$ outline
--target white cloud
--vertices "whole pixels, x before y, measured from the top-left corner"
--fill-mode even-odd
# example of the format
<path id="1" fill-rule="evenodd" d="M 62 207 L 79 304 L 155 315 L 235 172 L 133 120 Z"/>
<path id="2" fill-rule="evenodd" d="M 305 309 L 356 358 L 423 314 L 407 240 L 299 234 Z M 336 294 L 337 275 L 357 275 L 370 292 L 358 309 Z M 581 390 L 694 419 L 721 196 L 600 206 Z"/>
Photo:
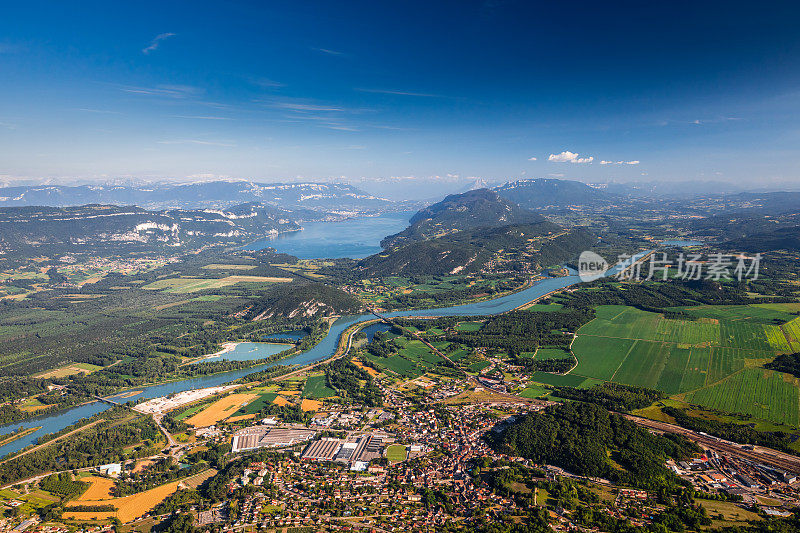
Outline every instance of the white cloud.
<path id="1" fill-rule="evenodd" d="M 559 154 L 550 154 L 547 161 L 554 162 L 559 162 L 582 163 L 590 163 L 594 160 L 594 156 L 585 157 L 581 158 L 578 153 L 574 153 L 569 151 L 564 151 Z"/>
<path id="2" fill-rule="evenodd" d="M 537 159 L 537 157 L 531 157 L 527 159 L 530 161 L 536 161 Z"/>
<path id="3" fill-rule="evenodd" d="M 142 53 L 146 55 L 158 49 L 159 46 L 162 41 L 176 35 L 175 33 L 163 33 L 158 35 L 152 40 L 148 46 L 142 49 Z"/>
<path id="4" fill-rule="evenodd" d="M 622 161 L 615 161 L 601 160 L 600 163 L 602 165 L 636 165 L 640 164 L 640 160 Z"/>

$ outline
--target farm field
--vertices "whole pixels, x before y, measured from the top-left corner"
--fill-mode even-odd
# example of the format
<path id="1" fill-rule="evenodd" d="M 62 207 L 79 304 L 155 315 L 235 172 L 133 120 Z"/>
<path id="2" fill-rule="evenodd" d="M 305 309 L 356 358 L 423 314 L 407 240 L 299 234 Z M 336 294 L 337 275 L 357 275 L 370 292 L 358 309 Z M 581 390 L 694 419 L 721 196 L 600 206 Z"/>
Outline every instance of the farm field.
<path id="1" fill-rule="evenodd" d="M 372 377 L 379 375 L 379 372 L 373 368 L 366 365 L 356 359 L 352 359 L 352 363 L 359 368 L 360 368 L 365 371 Z"/>
<path id="2" fill-rule="evenodd" d="M 128 522 L 140 517 L 150 511 L 167 497 L 176 492 L 181 484 L 190 484 L 198 479 L 207 479 L 210 471 L 205 471 L 184 480 L 172 482 L 143 492 L 119 498 L 92 500 L 82 500 L 68 503 L 63 516 L 70 519 L 84 520 L 117 518 L 123 522 Z M 114 505 L 118 511 L 69 511 L 70 507 L 76 505 Z"/>
<path id="3" fill-rule="evenodd" d="M 796 318 L 791 321 L 781 326 L 782 330 L 785 332 L 787 339 L 791 346 L 793 352 L 800 352 L 800 318 Z"/>
<path id="4" fill-rule="evenodd" d="M 417 339 L 409 340 L 403 337 L 397 337 L 393 341 L 398 348 L 397 353 L 385 358 L 368 355 L 364 356 L 380 368 L 389 370 L 401 376 L 413 379 L 426 373 L 438 364 L 445 362 L 442 358 L 432 353 L 429 347 Z M 449 345 L 446 343 L 434 343 L 444 349 Z"/>
<path id="5" fill-rule="evenodd" d="M 273 392 L 263 392 L 256 399 L 239 409 L 238 413 L 245 414 L 254 414 L 260 412 L 265 407 L 273 403 L 273 401 L 277 398 L 278 394 Z"/>
<path id="6" fill-rule="evenodd" d="M 309 376 L 307 379 L 302 392 L 302 397 L 314 399 L 326 398 L 334 396 L 337 394 L 335 390 L 330 388 L 326 384 L 326 378 L 324 374 L 319 374 L 321 375 Z"/>
<path id="7" fill-rule="evenodd" d="M 213 425 L 222 420 L 232 415 L 241 407 L 247 404 L 258 397 L 258 395 L 249 393 L 236 393 L 222 398 L 191 417 L 186 419 L 185 422 L 196 427 L 205 427 Z"/>
<path id="8" fill-rule="evenodd" d="M 686 403 L 694 404 L 734 413 L 740 413 L 763 419 L 797 426 L 800 422 L 798 415 L 800 408 L 800 396 L 798 392 L 797 379 L 782 373 L 756 368 L 747 368 L 711 386 L 690 393 L 685 396 Z"/>
<path id="9" fill-rule="evenodd" d="M 326 378 L 324 374 L 320 375 L 310 376 L 305 383 L 301 396 L 303 398 L 317 399 L 331 397 L 336 395 L 336 390 L 329 388 L 326 384 Z M 287 391 L 281 391 L 285 393 Z"/>
<path id="10" fill-rule="evenodd" d="M 561 349 L 541 348 L 536 351 L 534 358 L 538 360 L 560 359 L 565 358 L 569 358 L 573 356 L 568 352 Z"/>
<path id="11" fill-rule="evenodd" d="M 301 407 L 302 411 L 306 412 L 311 411 L 317 411 L 321 408 L 323 404 L 321 401 L 304 398 L 301 403 Z"/>
<path id="12" fill-rule="evenodd" d="M 526 398 L 538 398 L 547 394 L 551 391 L 550 390 L 536 384 L 527 386 L 519 395 Z"/>
<path id="13" fill-rule="evenodd" d="M 76 501 L 107 500 L 113 498 L 111 491 L 115 483 L 112 479 L 95 476 L 90 476 L 81 478 L 80 481 L 90 483 L 89 487 Z"/>
<path id="14" fill-rule="evenodd" d="M 455 331 L 466 332 L 472 332 L 480 330 L 483 326 L 483 323 L 479 322 L 459 322 L 455 327 Z"/>
<path id="15" fill-rule="evenodd" d="M 684 394 L 687 402 L 730 412 L 736 412 L 778 423 L 798 424 L 797 405 L 800 398 L 800 382 L 782 374 L 765 371 L 759 367 L 779 354 L 793 351 L 795 341 L 800 349 L 800 317 L 782 325 L 775 324 L 774 320 L 793 316 L 780 310 L 750 306 L 733 306 L 681 308 L 698 316 L 697 320 L 668 319 L 658 314 L 624 306 L 599 306 L 597 310 L 597 318 L 579 329 L 572 347 L 579 364 L 570 374 L 576 378 L 585 377 L 657 389 L 669 395 Z"/>

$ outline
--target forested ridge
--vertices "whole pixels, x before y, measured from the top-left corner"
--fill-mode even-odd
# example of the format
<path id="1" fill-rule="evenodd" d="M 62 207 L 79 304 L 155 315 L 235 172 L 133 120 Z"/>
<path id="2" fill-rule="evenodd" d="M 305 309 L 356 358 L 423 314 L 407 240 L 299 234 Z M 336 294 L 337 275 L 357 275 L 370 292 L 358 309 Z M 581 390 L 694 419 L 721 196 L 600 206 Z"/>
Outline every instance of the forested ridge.
<path id="1" fill-rule="evenodd" d="M 588 403 L 568 403 L 549 407 L 543 411 L 522 416 L 496 435 L 488 438 L 490 444 L 496 451 L 529 459 L 538 464 L 552 464 L 578 475 L 605 478 L 615 483 L 651 490 L 671 491 L 685 483 L 663 465 L 668 458 L 683 459 L 698 451 L 696 446 L 682 437 L 673 435 L 655 435 L 618 415 L 614 415 L 599 405 Z M 618 469 L 611 460 L 622 467 Z"/>

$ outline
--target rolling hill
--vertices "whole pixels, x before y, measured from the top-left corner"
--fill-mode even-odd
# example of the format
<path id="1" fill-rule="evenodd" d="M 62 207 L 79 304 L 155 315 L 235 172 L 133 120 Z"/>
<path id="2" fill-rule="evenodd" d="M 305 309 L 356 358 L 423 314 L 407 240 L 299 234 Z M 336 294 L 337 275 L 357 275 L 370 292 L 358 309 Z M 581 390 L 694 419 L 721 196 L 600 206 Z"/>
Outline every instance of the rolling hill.
<path id="1" fill-rule="evenodd" d="M 522 208 L 500 197 L 497 193 L 485 188 L 447 196 L 441 201 L 419 211 L 410 219 L 410 226 L 400 233 L 386 237 L 381 242 L 382 248 L 394 248 L 470 229 L 498 227 L 516 224 L 536 224 L 541 226 L 541 230 L 548 228 L 554 231 L 558 229 L 556 225 L 548 223 L 543 217 L 527 209 Z"/>
<path id="2" fill-rule="evenodd" d="M 624 199 L 621 197 L 589 186 L 581 182 L 569 180 L 549 179 L 541 178 L 535 179 L 513 181 L 493 189 L 500 197 L 529 209 L 544 209 L 550 207 L 559 207 L 588 205 L 593 206 L 612 205 Z"/>

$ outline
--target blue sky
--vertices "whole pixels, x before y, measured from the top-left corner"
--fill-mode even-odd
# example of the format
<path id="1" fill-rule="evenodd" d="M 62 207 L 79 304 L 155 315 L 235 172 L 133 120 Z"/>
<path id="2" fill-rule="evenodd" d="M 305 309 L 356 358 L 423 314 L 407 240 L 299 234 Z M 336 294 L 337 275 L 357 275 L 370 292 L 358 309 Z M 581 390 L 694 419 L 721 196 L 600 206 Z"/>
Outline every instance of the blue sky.
<path id="1" fill-rule="evenodd" d="M 407 177 L 456 181 L 474 176 L 493 180 L 555 176 L 591 181 L 670 180 L 721 180 L 751 186 L 800 183 L 800 9 L 792 2 L 569 2 L 495 1 L 385 2 L 29 2 L 4 4 L 0 33 L 0 181 L 30 178 L 105 180 L 118 177 L 173 178 L 224 176 L 265 180 L 326 179 L 385 182 Z"/>

